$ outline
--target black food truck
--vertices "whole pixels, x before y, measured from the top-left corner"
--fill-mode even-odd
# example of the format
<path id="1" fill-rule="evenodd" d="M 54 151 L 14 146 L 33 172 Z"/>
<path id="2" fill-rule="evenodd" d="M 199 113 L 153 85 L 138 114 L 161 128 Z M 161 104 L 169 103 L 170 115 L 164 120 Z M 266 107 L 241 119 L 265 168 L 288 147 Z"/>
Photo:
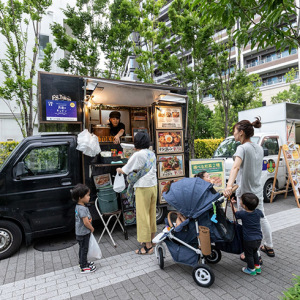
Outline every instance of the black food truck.
<path id="1" fill-rule="evenodd" d="M 96 185 L 103 183 L 108 177 L 112 184 L 118 167 L 122 167 L 133 151 L 133 147 L 123 148 L 121 144 L 132 145 L 134 136 L 139 131 L 147 131 L 151 139 L 151 148 L 157 155 L 158 184 L 157 223 L 162 222 L 166 215 L 166 203 L 161 194 L 169 188 L 171 183 L 188 176 L 188 145 L 186 136 L 187 126 L 188 99 L 185 91 L 181 88 L 136 82 L 113 80 L 39 72 L 39 131 L 41 135 L 25 138 L 14 150 L 0 167 L 0 260 L 9 257 L 18 250 L 23 239 L 28 246 L 34 238 L 71 231 L 74 227 L 74 203 L 71 198 L 70 191 L 77 183 L 85 183 L 91 189 L 90 209 L 94 220 L 98 218 L 94 203 L 97 197 Z M 101 153 L 92 158 L 77 150 L 77 135 L 85 129 L 98 137 Z M 125 209 L 127 205 L 121 205 L 124 225 L 134 224 L 135 213 L 134 209 Z"/>

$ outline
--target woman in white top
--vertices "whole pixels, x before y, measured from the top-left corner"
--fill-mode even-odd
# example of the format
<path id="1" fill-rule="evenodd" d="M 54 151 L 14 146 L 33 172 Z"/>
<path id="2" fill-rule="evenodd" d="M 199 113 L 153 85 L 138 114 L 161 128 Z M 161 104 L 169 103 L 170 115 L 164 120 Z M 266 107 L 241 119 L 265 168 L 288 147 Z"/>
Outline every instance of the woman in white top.
<path id="1" fill-rule="evenodd" d="M 264 155 L 262 147 L 250 141 L 254 133 L 254 128 L 261 128 L 260 118 L 256 118 L 257 120 L 252 123 L 247 120 L 243 120 L 235 124 L 234 129 L 234 135 L 235 141 L 241 142 L 241 145 L 237 147 L 236 153 L 234 155 L 234 164 L 231 170 L 227 186 L 223 194 L 229 198 L 235 179 L 239 187 L 236 192 L 238 209 L 241 209 L 240 204 L 240 198 L 245 193 L 253 193 L 259 198 L 259 202 L 257 209 L 261 210 L 264 214 L 263 197 L 263 187 L 261 183 L 262 164 Z M 264 245 L 260 247 L 260 250 L 264 252 L 270 257 L 274 257 L 275 255 L 273 248 L 271 228 L 267 219 L 266 216 L 261 219 L 261 227 L 264 240 Z M 244 261 L 244 255 L 240 257 Z"/>
<path id="2" fill-rule="evenodd" d="M 134 143 L 136 151 L 130 158 L 125 166 L 117 169 L 117 173 L 122 173 L 127 175 L 134 171 L 137 180 L 134 184 L 136 212 L 137 232 L 137 239 L 140 243 L 144 243 L 145 246 L 135 251 L 135 253 L 144 255 L 153 253 L 152 240 L 155 236 L 157 230 L 156 223 L 157 184 L 157 178 L 156 173 L 157 171 L 155 154 L 148 149 L 150 146 L 150 139 L 148 134 L 144 132 L 138 132 L 134 138 Z"/>

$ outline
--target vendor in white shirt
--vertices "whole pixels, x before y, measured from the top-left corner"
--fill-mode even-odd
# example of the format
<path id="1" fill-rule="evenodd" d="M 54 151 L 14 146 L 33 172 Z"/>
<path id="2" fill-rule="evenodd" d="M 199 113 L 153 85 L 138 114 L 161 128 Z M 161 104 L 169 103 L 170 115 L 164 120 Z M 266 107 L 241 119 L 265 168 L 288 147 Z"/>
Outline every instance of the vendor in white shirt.
<path id="1" fill-rule="evenodd" d="M 153 253 L 152 242 L 151 242 L 154 237 L 157 230 L 156 223 L 156 214 L 157 192 L 156 159 L 154 153 L 149 150 L 150 144 L 150 139 L 148 134 L 144 132 L 138 132 L 134 138 L 134 143 L 136 151 L 130 158 L 125 166 L 117 169 L 117 173 L 121 173 L 127 175 L 134 171 L 138 174 L 142 172 L 147 173 L 139 178 L 134 185 L 136 209 L 137 233 L 137 239 L 140 243 L 144 243 L 145 246 L 135 251 L 135 253 L 144 255 Z"/>

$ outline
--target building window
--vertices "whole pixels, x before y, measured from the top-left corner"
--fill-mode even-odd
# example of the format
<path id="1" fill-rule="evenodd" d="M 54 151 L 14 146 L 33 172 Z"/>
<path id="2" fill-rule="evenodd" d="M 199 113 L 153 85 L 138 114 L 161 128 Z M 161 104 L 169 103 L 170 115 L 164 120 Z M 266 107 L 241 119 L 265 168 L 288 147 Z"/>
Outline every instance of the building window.
<path id="1" fill-rule="evenodd" d="M 39 58 L 43 58 L 44 56 L 44 51 L 43 51 L 46 47 L 47 43 L 49 43 L 49 37 L 48 35 L 44 35 L 40 34 L 39 37 Z"/>

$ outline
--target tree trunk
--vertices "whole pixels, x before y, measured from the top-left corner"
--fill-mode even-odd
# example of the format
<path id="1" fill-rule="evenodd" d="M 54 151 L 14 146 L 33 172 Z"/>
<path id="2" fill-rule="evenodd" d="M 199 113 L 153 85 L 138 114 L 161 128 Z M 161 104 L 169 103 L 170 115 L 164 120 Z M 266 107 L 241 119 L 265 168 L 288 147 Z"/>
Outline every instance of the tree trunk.
<path id="1" fill-rule="evenodd" d="M 224 130 L 225 138 L 229 137 L 228 136 L 229 131 L 228 128 L 228 106 L 226 105 L 224 106 L 225 120 L 225 128 Z"/>

